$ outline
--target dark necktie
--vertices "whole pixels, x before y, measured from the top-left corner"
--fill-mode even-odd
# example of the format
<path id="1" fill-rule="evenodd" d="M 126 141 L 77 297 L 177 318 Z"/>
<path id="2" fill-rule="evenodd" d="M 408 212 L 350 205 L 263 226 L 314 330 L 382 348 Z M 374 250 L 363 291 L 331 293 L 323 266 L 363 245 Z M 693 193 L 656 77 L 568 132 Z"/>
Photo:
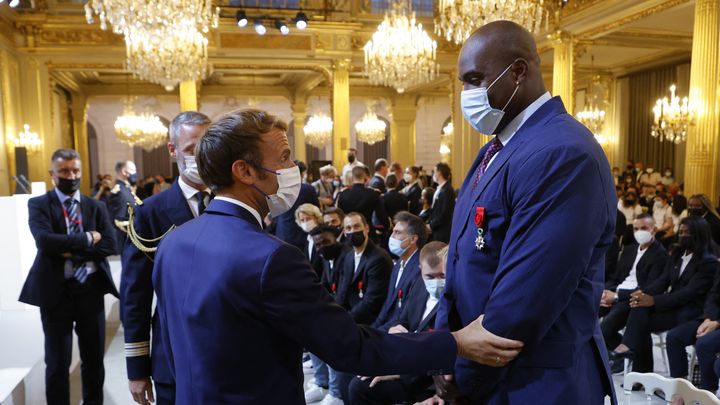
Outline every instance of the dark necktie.
<path id="1" fill-rule="evenodd" d="M 473 185 L 473 192 L 478 184 L 481 176 L 485 173 L 488 165 L 494 156 L 503 148 L 503 144 L 496 136 L 487 150 L 477 169 Z"/>
<path id="2" fill-rule="evenodd" d="M 204 191 L 200 191 L 195 194 L 195 197 L 198 203 L 198 216 L 203 214 L 206 208 L 205 199 L 208 195 L 208 193 Z"/>
<path id="3" fill-rule="evenodd" d="M 81 233 L 82 231 L 81 223 L 79 213 L 79 205 L 74 198 L 69 198 L 64 202 L 68 224 L 68 234 L 72 234 Z M 84 261 L 78 263 L 73 260 L 73 276 L 78 282 L 83 283 L 86 281 L 89 275 L 87 272 L 86 266 Z"/>

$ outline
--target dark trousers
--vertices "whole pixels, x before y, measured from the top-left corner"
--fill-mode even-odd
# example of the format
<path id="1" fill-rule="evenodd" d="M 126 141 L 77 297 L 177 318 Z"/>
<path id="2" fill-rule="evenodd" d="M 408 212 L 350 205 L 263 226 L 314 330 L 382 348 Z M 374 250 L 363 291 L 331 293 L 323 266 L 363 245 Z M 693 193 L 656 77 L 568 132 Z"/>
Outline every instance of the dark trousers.
<path id="1" fill-rule="evenodd" d="M 369 386 L 373 378 L 362 381 L 356 377 L 351 381 L 349 387 L 349 401 L 345 401 L 350 405 L 386 405 L 401 403 L 413 403 L 424 400 L 434 395 L 434 390 L 427 389 L 433 384 L 432 378 L 428 376 L 419 378 L 402 378 L 398 380 L 380 382 L 371 388 Z"/>
<path id="2" fill-rule="evenodd" d="M 718 367 L 719 361 L 717 358 L 718 353 L 720 353 L 720 330 L 716 330 L 697 339 L 696 346 L 696 350 L 700 372 L 700 388 L 714 392 L 718 390 Z"/>
<path id="3" fill-rule="evenodd" d="M 60 301 L 56 306 L 40 308 L 40 313 L 45 337 L 46 393 L 48 405 L 69 405 L 70 398 L 69 379 L 69 370 L 72 354 L 73 326 L 77 335 L 81 365 L 83 405 L 98 405 L 103 403 L 104 364 L 103 364 L 105 337 L 104 297 L 86 283 L 81 285 L 76 280 L 65 281 L 65 290 Z"/>
<path id="4" fill-rule="evenodd" d="M 157 405 L 175 405 L 175 384 L 170 384 L 155 382 L 155 397 Z"/>
<path id="5" fill-rule="evenodd" d="M 626 326 L 631 309 L 628 301 L 620 301 L 622 302 L 615 303 L 604 316 L 600 325 L 600 326 L 606 346 L 608 350 L 613 350 L 622 342 L 622 335 L 620 335 L 619 331 Z"/>
<path id="6" fill-rule="evenodd" d="M 666 339 L 666 347 L 668 358 L 671 377 L 676 378 L 684 377 L 688 376 L 688 360 L 686 347 L 695 344 L 696 338 L 696 333 L 698 328 L 702 322 L 701 320 L 690 320 L 674 328 L 668 332 Z"/>
<path id="7" fill-rule="evenodd" d="M 669 330 L 686 321 L 694 319 L 698 313 L 678 310 L 674 310 L 658 312 L 653 308 L 635 308 L 630 311 L 625 332 L 623 336 L 622 343 L 624 344 L 636 353 L 636 358 L 633 365 L 633 371 L 640 372 L 653 372 L 652 340 L 651 333 L 659 332 Z"/>
<path id="8" fill-rule="evenodd" d="M 115 252 L 117 255 L 121 255 L 124 249 L 125 243 L 126 243 L 127 235 L 126 233 L 118 228 L 115 228 L 116 246 L 116 252 Z"/>

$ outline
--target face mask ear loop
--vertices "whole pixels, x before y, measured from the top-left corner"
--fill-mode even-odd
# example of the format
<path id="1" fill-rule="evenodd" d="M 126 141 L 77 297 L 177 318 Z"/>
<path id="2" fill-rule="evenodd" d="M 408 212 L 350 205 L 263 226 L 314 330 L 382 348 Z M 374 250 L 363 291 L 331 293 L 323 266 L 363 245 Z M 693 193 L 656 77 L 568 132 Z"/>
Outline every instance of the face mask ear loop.
<path id="1" fill-rule="evenodd" d="M 519 88 L 519 84 L 517 84 L 515 89 L 508 101 L 502 109 L 502 111 L 505 111 L 506 108 L 509 104 L 518 90 Z"/>
<path id="2" fill-rule="evenodd" d="M 486 90 L 489 91 L 490 88 L 510 69 L 515 62 L 514 60 L 492 83 L 488 86 Z"/>

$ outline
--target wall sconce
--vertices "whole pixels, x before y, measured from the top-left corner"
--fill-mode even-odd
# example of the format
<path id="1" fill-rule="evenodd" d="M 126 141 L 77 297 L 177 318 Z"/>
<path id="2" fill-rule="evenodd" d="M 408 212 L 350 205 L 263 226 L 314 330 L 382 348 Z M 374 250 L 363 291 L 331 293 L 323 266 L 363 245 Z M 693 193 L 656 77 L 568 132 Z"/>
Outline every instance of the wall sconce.
<path id="1" fill-rule="evenodd" d="M 24 130 L 20 132 L 14 141 L 15 147 L 21 147 L 25 148 L 28 154 L 35 153 L 39 152 L 42 147 L 42 140 L 38 134 L 38 133 L 30 131 L 30 127 L 27 123 L 23 125 Z"/>

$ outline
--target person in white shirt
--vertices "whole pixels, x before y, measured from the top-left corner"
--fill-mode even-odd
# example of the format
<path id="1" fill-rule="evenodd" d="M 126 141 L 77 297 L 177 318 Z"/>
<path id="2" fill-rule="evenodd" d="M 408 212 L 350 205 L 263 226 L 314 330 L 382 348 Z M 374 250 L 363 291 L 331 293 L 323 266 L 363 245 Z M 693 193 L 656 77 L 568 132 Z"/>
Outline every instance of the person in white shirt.
<path id="1" fill-rule="evenodd" d="M 661 182 L 665 187 L 670 186 L 670 185 L 675 183 L 675 180 L 672 168 L 668 167 L 666 167 L 664 171 L 664 174 L 661 180 Z"/>
<path id="2" fill-rule="evenodd" d="M 361 161 L 357 160 L 357 150 L 354 148 L 349 148 L 347 156 L 349 163 L 344 166 L 342 172 L 342 178 L 344 182 L 349 173 L 351 173 L 353 168 L 357 166 L 365 167 L 365 166 Z M 351 183 L 344 183 L 345 185 L 352 184 Z"/>
<path id="3" fill-rule="evenodd" d="M 631 225 L 637 216 L 642 215 L 642 208 L 638 201 L 637 194 L 631 191 L 627 191 L 623 199 L 618 201 L 618 208 L 625 216 L 627 225 Z"/>
<path id="4" fill-rule="evenodd" d="M 655 195 L 653 210 L 653 218 L 655 222 L 658 234 L 658 238 L 663 238 L 669 235 L 674 235 L 673 228 L 672 208 L 670 205 L 670 201 L 667 195 L 663 193 Z"/>

